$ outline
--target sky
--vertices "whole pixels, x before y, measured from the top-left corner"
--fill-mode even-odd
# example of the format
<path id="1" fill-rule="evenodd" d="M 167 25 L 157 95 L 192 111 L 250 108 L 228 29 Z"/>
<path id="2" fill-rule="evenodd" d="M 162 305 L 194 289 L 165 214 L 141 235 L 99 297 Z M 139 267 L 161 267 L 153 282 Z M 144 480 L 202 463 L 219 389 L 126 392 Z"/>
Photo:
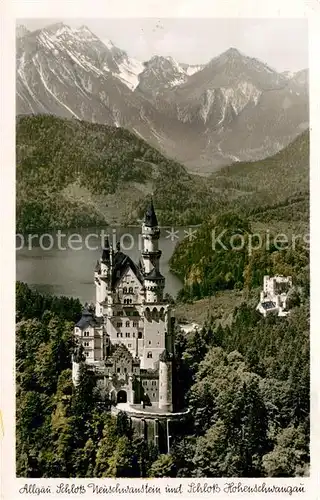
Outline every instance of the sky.
<path id="1" fill-rule="evenodd" d="M 308 24 L 306 19 L 285 19 L 281 18 L 269 19 L 247 19 L 241 18 L 223 19 L 198 19 L 184 18 L 169 19 L 165 18 L 97 19 L 74 19 L 18 19 L 16 24 L 23 24 L 30 30 L 35 30 L 56 22 L 63 22 L 72 27 L 88 26 L 96 35 L 104 41 L 110 40 L 119 48 L 126 51 L 129 56 L 145 61 L 149 59 L 154 55 L 171 56 L 180 62 L 191 64 L 203 64 L 233 46 L 246 55 L 259 59 L 278 71 L 296 71 L 308 67 Z"/>

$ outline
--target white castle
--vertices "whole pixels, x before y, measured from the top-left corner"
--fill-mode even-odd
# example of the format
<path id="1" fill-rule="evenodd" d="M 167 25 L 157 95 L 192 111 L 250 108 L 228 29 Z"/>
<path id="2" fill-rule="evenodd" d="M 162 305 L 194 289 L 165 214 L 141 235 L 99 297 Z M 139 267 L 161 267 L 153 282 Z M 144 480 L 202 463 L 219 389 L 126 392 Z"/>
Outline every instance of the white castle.
<path id="1" fill-rule="evenodd" d="M 265 276 L 263 280 L 263 289 L 260 294 L 260 300 L 257 309 L 263 316 L 267 316 L 269 314 L 275 314 L 279 316 L 287 316 L 289 312 L 287 308 L 287 303 L 288 293 L 292 286 L 292 277 L 290 276 L 286 277 L 278 275 L 273 277 Z"/>
<path id="2" fill-rule="evenodd" d="M 160 231 L 152 200 L 142 225 L 142 236 L 143 246 L 138 266 L 129 257 L 120 251 L 120 245 L 114 250 L 107 239 L 103 248 L 102 255 L 95 268 L 94 277 L 96 292 L 95 309 L 85 309 L 74 331 L 76 347 L 73 355 L 72 370 L 73 384 L 78 385 L 81 363 L 85 363 L 90 370 L 94 372 L 101 397 L 111 402 L 115 413 L 120 410 L 126 411 L 131 418 L 142 425 L 141 432 L 145 435 L 149 433 L 148 422 L 152 421 L 152 440 L 159 441 L 159 425 L 165 421 L 165 430 L 168 425 L 168 417 L 178 418 L 186 412 L 176 411 L 173 399 L 174 319 L 170 304 L 164 300 L 165 279 L 160 271 L 160 263 L 161 251 L 158 247 Z M 165 441 L 169 439 L 167 429 Z M 170 448 L 167 442 L 166 451 Z"/>

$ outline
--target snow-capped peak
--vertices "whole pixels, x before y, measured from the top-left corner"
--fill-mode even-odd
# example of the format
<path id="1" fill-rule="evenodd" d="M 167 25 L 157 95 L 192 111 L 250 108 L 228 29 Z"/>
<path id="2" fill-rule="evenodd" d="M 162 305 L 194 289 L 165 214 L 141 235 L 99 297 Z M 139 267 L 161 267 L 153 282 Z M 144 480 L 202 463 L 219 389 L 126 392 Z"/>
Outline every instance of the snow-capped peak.
<path id="1" fill-rule="evenodd" d="M 185 72 L 181 65 L 172 57 L 170 56 L 166 57 L 166 58 L 172 65 L 176 72 L 177 71 L 179 73 L 185 74 Z"/>
<path id="2" fill-rule="evenodd" d="M 104 45 L 110 50 L 111 50 L 115 47 L 112 41 L 108 39 L 104 40 L 103 41 Z"/>

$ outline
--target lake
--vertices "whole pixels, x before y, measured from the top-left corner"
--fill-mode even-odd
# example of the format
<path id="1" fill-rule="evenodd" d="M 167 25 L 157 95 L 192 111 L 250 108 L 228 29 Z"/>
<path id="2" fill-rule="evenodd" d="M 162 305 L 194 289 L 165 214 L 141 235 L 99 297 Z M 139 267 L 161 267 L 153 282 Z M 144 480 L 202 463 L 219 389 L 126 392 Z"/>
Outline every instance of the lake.
<path id="1" fill-rule="evenodd" d="M 45 234 L 31 235 L 17 235 L 16 242 L 17 247 L 16 256 L 16 279 L 25 282 L 31 287 L 39 291 L 57 295 L 62 295 L 79 298 L 82 303 L 94 301 L 95 297 L 94 279 L 93 275 L 96 262 L 101 256 L 101 241 L 104 241 L 104 234 L 109 234 L 110 241 L 115 246 L 117 241 L 120 241 L 122 251 L 131 257 L 134 262 L 138 263 L 141 245 L 141 227 L 129 227 L 127 228 L 95 228 L 76 230 L 54 231 Z M 160 269 L 166 280 L 165 292 L 175 296 L 182 285 L 181 281 L 169 271 L 169 260 L 177 242 L 186 237 L 187 228 L 174 228 L 174 232 L 170 233 L 171 228 L 161 228 L 161 234 L 158 247 L 162 250 L 162 256 L 160 262 Z"/>

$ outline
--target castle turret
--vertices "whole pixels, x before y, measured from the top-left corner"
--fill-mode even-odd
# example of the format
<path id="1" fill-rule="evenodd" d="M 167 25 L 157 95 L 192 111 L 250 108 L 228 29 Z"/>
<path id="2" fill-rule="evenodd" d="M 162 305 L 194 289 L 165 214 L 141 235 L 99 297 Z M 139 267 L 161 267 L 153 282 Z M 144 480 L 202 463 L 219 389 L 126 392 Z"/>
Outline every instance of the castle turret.
<path id="1" fill-rule="evenodd" d="M 103 307 L 106 301 L 108 292 L 110 285 L 110 278 L 112 273 L 113 257 L 113 251 L 112 247 L 109 242 L 108 236 L 105 240 L 100 261 L 98 261 L 95 270 L 96 299 L 96 316 L 103 316 Z"/>
<path id="2" fill-rule="evenodd" d="M 161 274 L 159 268 L 160 258 L 162 253 L 158 247 L 158 243 L 160 235 L 160 231 L 152 199 L 146 212 L 144 222 L 142 226 L 143 250 L 142 248 L 141 258 L 142 270 L 145 278 L 144 283 L 146 291 L 146 303 L 154 303 L 161 302 L 163 298 L 164 283 L 164 278 Z"/>
<path id="3" fill-rule="evenodd" d="M 173 412 L 172 394 L 172 371 L 173 355 L 166 349 L 159 355 L 159 408 L 168 412 Z"/>

